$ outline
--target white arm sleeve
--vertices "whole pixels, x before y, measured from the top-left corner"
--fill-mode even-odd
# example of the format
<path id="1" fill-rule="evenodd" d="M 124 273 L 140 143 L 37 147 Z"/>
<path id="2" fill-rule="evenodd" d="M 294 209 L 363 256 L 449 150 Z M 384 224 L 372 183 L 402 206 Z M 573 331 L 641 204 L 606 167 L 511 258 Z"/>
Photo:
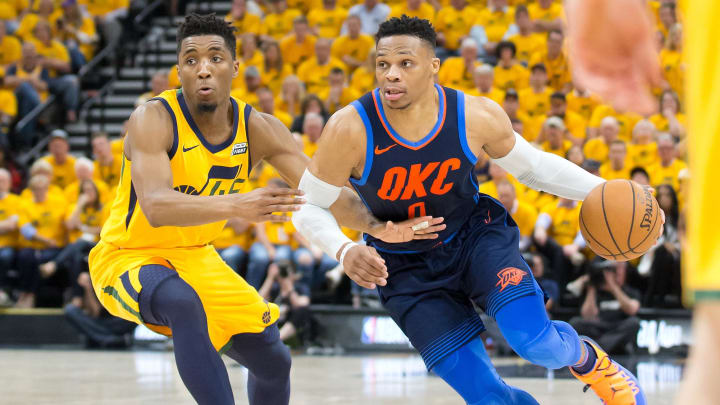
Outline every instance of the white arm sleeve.
<path id="1" fill-rule="evenodd" d="M 314 245 L 318 247 L 332 258 L 336 258 L 339 250 L 348 242 L 353 241 L 343 234 L 336 220 L 328 208 L 337 200 L 343 187 L 334 186 L 319 179 L 306 169 L 299 183 L 299 189 L 305 192 L 304 198 L 308 201 L 300 207 L 302 208 L 293 214 L 292 219 L 293 224 L 300 233 Z"/>
<path id="2" fill-rule="evenodd" d="M 539 150 L 532 146 L 519 134 L 515 133 L 516 142 L 512 150 L 504 157 L 491 160 L 515 177 L 522 183 L 534 189 L 547 192 L 558 196 L 574 200 L 583 200 L 592 189 L 606 180 L 591 174 L 571 162 L 556 155 Z"/>

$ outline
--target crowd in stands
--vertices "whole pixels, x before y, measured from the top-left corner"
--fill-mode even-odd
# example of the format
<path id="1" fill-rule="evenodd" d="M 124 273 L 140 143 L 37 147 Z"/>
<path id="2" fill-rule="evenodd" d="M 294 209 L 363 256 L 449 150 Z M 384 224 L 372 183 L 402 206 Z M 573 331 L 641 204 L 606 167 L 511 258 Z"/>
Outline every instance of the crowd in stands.
<path id="1" fill-rule="evenodd" d="M 547 306 L 582 306 L 583 325 L 597 317 L 599 296 L 612 296 L 621 301 L 630 296 L 639 304 L 621 307 L 629 318 L 642 306 L 680 306 L 680 245 L 683 238 L 683 198 L 689 177 L 686 165 L 687 124 L 683 108 L 682 28 L 674 0 L 648 1 L 648 11 L 657 26 L 657 50 L 664 80 L 660 87 L 652 89 L 658 100 L 658 111 L 648 116 L 617 110 L 573 81 L 565 46 L 563 5 L 560 0 L 330 0 L 233 0 L 226 20 L 236 27 L 240 73 L 232 83 L 232 95 L 267 113 L 275 115 L 293 132 L 300 148 L 311 157 L 328 116 L 375 87 L 374 35 L 381 21 L 404 14 L 431 20 L 438 34 L 437 56 L 443 61 L 436 81 L 471 95 L 488 97 L 504 108 L 517 132 L 542 150 L 562 156 L 605 179 L 630 179 L 653 188 L 667 219 L 661 241 L 641 258 L 622 265 L 602 263 L 587 247 L 579 231 L 578 216 L 581 203 L 530 190 L 482 155 L 475 168 L 480 191 L 499 199 L 516 221 L 521 232 L 520 247 L 550 298 Z M 67 135 L 61 130 L 52 134 L 48 156 L 34 163 L 25 183 L 5 159 L 0 159 L 0 228 L 2 249 L 0 253 L 0 285 L 5 301 L 21 306 L 63 303 L 83 295 L 77 277 L 87 270 L 86 253 L 96 240 L 109 207 L 122 165 L 122 142 L 98 133 L 92 139 L 94 161 L 68 155 Z M 36 0 L 28 2 L 0 0 L 0 122 L 3 126 L 30 110 L 50 92 L 61 98 L 68 123 L 77 119 L 77 81 L 72 74 L 93 55 L 97 42 L 96 25 L 112 32 L 112 21 L 128 5 L 121 0 L 98 1 L 82 0 Z M 338 284 L 345 286 L 356 306 L 366 301 L 367 294 L 342 277 L 341 266 L 303 239 L 290 224 L 250 224 L 231 219 L 215 245 L 226 262 L 269 298 L 308 305 L 293 294 L 342 303 L 349 294 L 331 293 Z M 152 90 L 138 97 L 138 105 L 164 90 L 180 86 L 175 66 L 152 76 Z M 251 187 L 279 187 L 284 183 L 269 165 L 261 165 L 252 172 Z M 33 128 L 29 128 L 9 145 L 24 145 L 34 139 Z M 351 239 L 362 239 L 357 232 L 346 230 Z M 630 287 L 634 293 L 618 295 Z M 306 319 L 296 311 L 293 319 Z"/>

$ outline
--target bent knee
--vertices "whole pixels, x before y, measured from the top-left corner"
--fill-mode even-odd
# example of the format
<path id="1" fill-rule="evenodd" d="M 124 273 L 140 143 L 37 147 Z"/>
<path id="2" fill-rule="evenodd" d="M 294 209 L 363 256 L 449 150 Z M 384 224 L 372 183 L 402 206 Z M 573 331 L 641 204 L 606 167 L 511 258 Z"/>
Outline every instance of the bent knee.
<path id="1" fill-rule="evenodd" d="M 580 342 L 578 336 L 574 331 L 567 323 L 554 321 L 549 323 L 535 336 L 528 335 L 523 339 L 518 340 L 508 339 L 509 343 L 520 356 L 533 363 L 551 369 L 557 369 L 574 364 L 579 358 L 579 348 Z"/>

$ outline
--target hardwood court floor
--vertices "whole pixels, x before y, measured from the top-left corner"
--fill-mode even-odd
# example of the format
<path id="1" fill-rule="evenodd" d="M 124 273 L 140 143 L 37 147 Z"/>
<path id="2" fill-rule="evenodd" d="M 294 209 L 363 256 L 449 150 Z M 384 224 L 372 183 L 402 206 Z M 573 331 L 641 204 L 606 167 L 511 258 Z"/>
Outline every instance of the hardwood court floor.
<path id="1" fill-rule="evenodd" d="M 81 405 L 192 404 L 192 399 L 185 389 L 176 371 L 172 353 L 156 351 L 105 351 L 0 349 L 0 404 L 55 404 Z M 369 404 L 407 405 L 464 404 L 457 395 L 440 379 L 426 373 L 422 362 L 416 355 L 383 355 L 327 357 L 296 355 L 293 359 L 291 404 L 307 405 L 326 404 L 350 405 Z M 567 377 L 567 372 L 557 372 L 551 375 L 545 370 L 515 359 L 495 359 L 499 371 L 508 383 L 529 391 L 543 405 L 580 405 L 601 403 L 591 392 L 583 394 L 581 383 Z M 671 405 L 681 375 L 682 363 L 671 360 L 663 362 L 650 360 L 637 363 L 639 377 L 648 397 L 648 403 L 654 405 Z M 226 359 L 237 403 L 247 404 L 245 392 L 246 370 Z"/>

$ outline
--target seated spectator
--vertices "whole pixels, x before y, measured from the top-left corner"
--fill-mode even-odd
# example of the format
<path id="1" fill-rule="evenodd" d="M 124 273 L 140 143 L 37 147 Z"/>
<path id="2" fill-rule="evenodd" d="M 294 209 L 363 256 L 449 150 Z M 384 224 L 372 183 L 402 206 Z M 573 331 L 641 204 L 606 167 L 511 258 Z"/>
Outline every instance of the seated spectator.
<path id="1" fill-rule="evenodd" d="M 632 112 L 626 112 L 615 110 L 612 106 L 605 104 L 601 104 L 594 109 L 588 125 L 588 129 L 589 139 L 597 137 L 600 131 L 600 128 L 604 118 L 609 117 L 615 118 L 618 129 L 618 137 L 626 142 L 630 142 L 632 137 L 632 130 L 637 122 L 643 118 L 639 115 Z"/>
<path id="2" fill-rule="evenodd" d="M 662 75 L 664 80 L 663 87 L 671 89 L 678 95 L 683 95 L 684 77 L 684 65 L 682 51 L 683 42 L 682 27 L 680 24 L 674 24 L 670 29 L 667 35 L 665 36 L 666 40 L 663 48 L 660 52 L 660 62 Z"/>
<path id="3" fill-rule="evenodd" d="M 0 88 L 0 148 L 4 148 L 10 146 L 9 132 L 11 123 L 14 121 L 17 114 L 17 99 L 12 91 Z M 2 76 L 0 76 L 0 86 L 2 86 L 3 80 Z"/>
<path id="4" fill-rule="evenodd" d="M 649 186 L 650 182 L 649 175 L 645 169 L 641 167 L 634 167 L 630 173 L 630 180 L 634 181 L 642 186 Z"/>
<path id="5" fill-rule="evenodd" d="M 43 101 L 47 98 L 50 78 L 48 71 L 41 66 L 35 45 L 31 42 L 25 42 L 22 47 L 22 59 L 11 66 L 6 70 L 3 84 L 14 91 L 17 101 L 18 117 L 22 118 L 28 114 Z M 18 128 L 16 138 L 10 141 L 14 149 L 24 149 L 34 145 L 37 140 L 36 129 L 36 120 L 32 120 L 23 128 Z"/>
<path id="6" fill-rule="evenodd" d="M 14 32 L 14 35 L 23 41 L 23 43 L 33 40 L 33 32 L 38 22 L 43 21 L 49 23 L 53 23 L 62 16 L 62 11 L 55 8 L 56 3 L 52 0 L 39 0 L 32 5 L 32 10 L 29 6 L 25 11 L 29 11 L 23 14 L 18 27 Z"/>
<path id="7" fill-rule="evenodd" d="M 94 18 L 96 26 L 101 30 L 105 44 L 109 44 L 113 43 L 119 39 L 122 33 L 122 21 L 127 15 L 128 11 L 129 1 L 125 0 L 119 0 L 117 1 L 88 1 L 83 3 L 88 13 Z"/>
<path id="8" fill-rule="evenodd" d="M 582 166 L 585 159 L 581 147 L 577 145 L 573 145 L 568 151 L 565 156 L 566 159 L 575 164 L 579 166 Z"/>
<path id="9" fill-rule="evenodd" d="M 364 1 L 360 4 L 355 5 L 349 9 L 349 16 L 357 16 L 360 20 L 362 33 L 369 35 L 374 35 L 378 32 L 379 24 L 386 20 L 391 10 L 389 6 L 377 0 L 362 0 Z M 347 33 L 347 24 L 342 30 L 343 34 Z"/>
<path id="10" fill-rule="evenodd" d="M 261 77 L 258 68 L 254 66 L 249 66 L 244 71 L 244 86 L 241 88 L 234 88 L 229 95 L 243 101 L 257 109 L 258 107 L 258 99 L 257 92 L 261 87 Z"/>
<path id="11" fill-rule="evenodd" d="M 298 277 L 290 260 L 282 259 L 270 265 L 268 269 L 268 275 L 258 293 L 267 300 L 275 302 L 280 308 L 280 339 L 285 341 L 299 334 L 301 345 L 306 340 L 311 326 L 312 316 L 309 308 L 310 304 L 310 291 L 302 284 L 298 282 Z M 278 286 L 277 292 L 273 294 L 273 288 L 277 282 Z"/>
<path id="12" fill-rule="evenodd" d="M 62 4 L 63 15 L 56 23 L 58 36 L 69 51 L 73 64 L 73 71 L 77 72 L 81 66 L 93 58 L 95 51 L 95 47 L 99 39 L 96 30 L 95 23 L 91 17 L 84 15 L 76 0 L 65 0 Z"/>
<path id="13" fill-rule="evenodd" d="M 409 17 L 416 17 L 420 19 L 428 20 L 431 24 L 435 24 L 435 10 L 432 5 L 422 0 L 405 0 L 391 7 L 391 11 L 387 18 L 399 18 L 403 15 L 407 15 Z"/>
<path id="14" fill-rule="evenodd" d="M 548 113 L 550 106 L 550 97 L 553 91 L 547 84 L 548 80 L 546 68 L 543 64 L 539 63 L 531 67 L 530 72 L 529 87 L 519 90 L 518 93 L 520 104 L 520 109 L 524 112 L 531 118 L 540 117 Z"/>
<path id="15" fill-rule="evenodd" d="M 517 53 L 516 58 L 522 63 L 527 65 L 532 57 L 536 54 L 541 52 L 545 49 L 547 36 L 543 34 L 535 31 L 526 6 L 521 4 L 516 7 L 515 12 L 515 23 L 509 27 L 503 39 L 512 43 L 516 46 Z"/>
<path id="16" fill-rule="evenodd" d="M 88 271 L 80 274 L 76 282 L 82 288 L 83 298 L 78 306 L 77 302 L 67 304 L 64 309 L 65 315 L 69 322 L 85 337 L 85 348 L 126 348 L 130 346 L 132 341 L 132 335 L 138 324 L 111 315 L 102 307 L 95 294 Z"/>
<path id="17" fill-rule="evenodd" d="M 53 166 L 45 160 L 41 159 L 37 159 L 31 166 L 29 170 L 29 177 L 31 178 L 37 175 L 45 176 L 50 182 L 53 177 Z M 64 190 L 56 185 L 50 184 L 48 193 L 51 199 L 61 200 L 63 204 L 65 203 Z M 32 200 L 33 194 L 29 188 L 25 188 L 21 193 L 20 196 L 23 200 L 28 201 Z"/>
<path id="18" fill-rule="evenodd" d="M 18 196 L 10 192 L 11 180 L 10 174 L 7 170 L 0 168 L 0 306 L 5 306 L 10 304 L 8 276 L 9 270 L 13 268 L 15 257 L 15 251 L 18 241 L 18 228 L 19 212 L 21 209 L 21 201 Z"/>
<path id="19" fill-rule="evenodd" d="M 92 181 L 99 193 L 100 199 L 102 203 L 111 203 L 114 191 L 109 189 L 108 185 L 94 175 L 95 166 L 92 161 L 84 157 L 81 157 L 76 160 L 74 167 L 74 173 L 77 180 L 70 184 L 63 190 L 64 198 L 67 202 L 71 202 L 76 201 L 77 197 L 81 194 L 82 183 L 87 180 Z"/>
<path id="20" fill-rule="evenodd" d="M 347 33 L 334 40 L 331 47 L 331 55 L 344 63 L 350 71 L 354 71 L 368 61 L 368 56 L 372 51 L 374 54 L 375 43 L 374 39 L 369 35 L 362 33 L 362 23 L 360 19 L 357 15 L 350 15 L 346 21 Z M 373 56 L 372 72 L 374 76 L 375 68 L 375 60 Z"/>
<path id="21" fill-rule="evenodd" d="M 75 158 L 69 154 L 69 145 L 67 132 L 61 129 L 56 129 L 51 132 L 50 136 L 51 140 L 48 144 L 49 155 L 44 156 L 42 159 L 48 162 L 53 167 L 53 175 L 51 183 L 63 189 L 76 180 L 75 173 Z"/>
<path id="22" fill-rule="evenodd" d="M 275 104 L 273 93 L 269 89 L 265 88 L 260 88 L 257 92 L 259 108 L 259 111 L 269 114 L 273 115 L 279 119 L 285 126 L 289 128 L 292 123 L 293 118 L 289 114 L 284 111 L 276 109 Z"/>
<path id="23" fill-rule="evenodd" d="M 582 145 L 586 137 L 586 122 L 580 115 L 575 112 L 567 110 L 566 96 L 561 92 L 553 92 L 550 97 L 550 110 L 548 115 L 560 117 L 563 121 L 571 137 L 569 138 L 573 143 L 575 145 Z"/>
<path id="24" fill-rule="evenodd" d="M 685 137 L 687 123 L 685 115 L 680 110 L 680 102 L 677 94 L 671 90 L 666 90 L 661 95 L 659 105 L 660 109 L 659 113 L 652 115 L 649 119 L 658 131 L 670 133 L 676 139 Z"/>
<path id="25" fill-rule="evenodd" d="M 474 88 L 467 91 L 467 94 L 475 96 L 481 96 L 489 98 L 500 105 L 502 105 L 506 94 L 501 90 L 494 86 L 494 72 L 492 66 L 484 63 L 483 65 L 476 67 L 473 73 Z"/>
<path id="26" fill-rule="evenodd" d="M 563 198 L 558 198 L 557 202 L 548 205 L 542 208 L 535 225 L 533 238 L 536 250 L 549 259 L 549 263 L 554 272 L 553 277 L 561 288 L 567 285 L 568 281 L 575 278 L 578 266 L 584 261 L 584 257 L 580 251 L 586 246 L 579 229 L 579 220 L 580 204 L 576 201 Z"/>
<path id="27" fill-rule="evenodd" d="M 0 21 L 7 21 L 9 33 L 16 30 L 18 26 L 18 18 L 25 12 L 28 7 L 28 2 L 21 0 L 17 1 L 0 2 Z"/>
<path id="28" fill-rule="evenodd" d="M 575 113 L 579 115 L 588 123 L 589 123 L 595 109 L 601 102 L 598 97 L 576 83 L 573 83 L 573 90 L 566 94 L 567 110 Z"/>
<path id="29" fill-rule="evenodd" d="M 657 141 L 659 160 L 657 163 L 647 168 L 647 170 L 650 175 L 651 184 L 654 187 L 664 184 L 670 184 L 676 192 L 679 188 L 679 174 L 681 170 L 687 168 L 687 164 L 677 158 L 676 145 L 672 138 L 669 134 L 660 134 Z"/>
<path id="30" fill-rule="evenodd" d="M 102 204 L 97 187 L 92 180 L 83 180 L 79 194 L 72 199 L 65 215 L 65 227 L 69 234 L 69 244 L 49 261 L 40 264 L 39 269 L 43 277 L 47 278 L 53 276 L 60 266 L 65 268 L 69 277 L 68 284 L 71 288 L 71 301 L 77 306 L 81 306 L 84 294 L 83 289 L 77 282 L 80 275 L 88 271 L 87 260 L 88 254 L 98 241 L 101 229 L 109 213 L 109 203 Z"/>
<path id="31" fill-rule="evenodd" d="M 583 147 L 583 151 L 586 158 L 598 161 L 604 164 L 608 159 L 609 145 L 614 141 L 618 139 L 618 135 L 619 127 L 618 122 L 614 117 L 608 116 L 603 119 L 600 128 L 599 136 L 588 140 Z"/>
<path id="32" fill-rule="evenodd" d="M 164 70 L 159 70 L 152 76 L 150 84 L 151 90 L 142 94 L 136 99 L 135 104 L 135 108 L 145 103 L 149 100 L 170 88 L 168 80 L 168 73 Z"/>
<path id="33" fill-rule="evenodd" d="M 300 115 L 296 116 L 291 126 L 291 132 L 296 133 L 302 133 L 304 130 L 304 121 L 307 114 L 312 113 L 319 114 L 325 123 L 329 119 L 329 115 L 322 100 L 315 95 L 311 94 L 304 98 L 301 107 Z"/>
<path id="34" fill-rule="evenodd" d="M 528 86 L 529 74 L 526 68 L 515 59 L 516 51 L 515 45 L 511 42 L 501 41 L 496 48 L 498 63 L 494 71 L 495 81 L 495 85 L 500 89 L 506 91 L 511 88 L 518 90 L 522 89 Z"/>
<path id="35" fill-rule="evenodd" d="M 57 204 L 57 200 L 49 198 L 48 192 L 50 184 L 49 179 L 43 175 L 36 175 L 29 180 L 28 187 L 32 193 L 32 199 L 24 201 L 19 217 L 18 223 L 21 235 L 17 260 L 17 266 L 21 273 L 19 289 L 20 293 L 16 306 L 20 308 L 30 308 L 35 306 L 37 295 L 42 285 L 52 283 L 57 287 L 65 284 L 61 277 L 57 274 L 50 280 L 42 280 L 38 265 L 49 261 L 56 257 L 65 243 L 65 231 L 64 227 L 65 205 Z"/>
<path id="36" fill-rule="evenodd" d="M 442 48 L 438 50 L 438 55 L 442 60 L 444 57 L 457 55 L 457 51 L 463 38 L 469 35 L 471 29 L 478 17 L 478 11 L 474 8 L 467 6 L 466 0 L 450 0 L 450 4 L 440 9 L 436 16 L 434 27 L 437 33 L 437 45 Z"/>
<path id="37" fill-rule="evenodd" d="M 530 60 L 530 65 L 543 64 L 547 70 L 548 84 L 553 90 L 566 93 L 571 89 L 571 78 L 568 59 L 563 50 L 564 35 L 561 30 L 557 29 L 549 30 L 546 45 L 546 49 L 540 53 L 536 53 Z"/>
<path id="38" fill-rule="evenodd" d="M 293 20 L 302 15 L 301 11 L 294 8 L 288 8 L 287 0 L 270 0 L 267 4 L 268 10 L 262 21 L 261 33 L 263 36 L 262 42 L 265 42 L 271 38 L 275 41 L 279 41 L 289 34 L 293 27 Z"/>
<path id="39" fill-rule="evenodd" d="M 322 116 L 316 113 L 308 113 L 305 117 L 303 124 L 302 148 L 304 153 L 309 157 L 312 157 L 316 151 L 318 147 L 317 143 L 321 137 L 325 122 Z"/>
<path id="40" fill-rule="evenodd" d="M 545 307 L 548 312 L 552 310 L 555 305 L 560 301 L 560 290 L 556 281 L 545 276 L 545 263 L 543 257 L 538 254 L 533 253 L 528 255 L 523 255 L 531 270 L 535 279 L 538 283 L 547 297 L 548 298 L 545 303 Z"/>
<path id="41" fill-rule="evenodd" d="M 337 6 L 336 0 L 322 0 L 322 7 L 311 9 L 307 15 L 308 21 L 314 35 L 320 38 L 326 38 L 331 39 L 338 38 L 340 34 L 342 26 L 348 15 L 348 10 Z"/>
<path id="42" fill-rule="evenodd" d="M 0 52 L 0 70 L 6 70 L 13 64 L 20 61 L 22 53 L 22 43 L 14 36 L 7 34 L 7 23 L 1 16 L 3 6 L 8 3 L 0 3 L 0 48 L 3 52 Z"/>
<path id="43" fill-rule="evenodd" d="M 364 64 L 354 70 L 351 77 L 350 86 L 362 95 L 373 90 L 376 86 L 375 66 L 376 60 L 376 54 L 374 49 L 369 52 Z"/>
<path id="44" fill-rule="evenodd" d="M 658 147 L 655 141 L 656 128 L 649 120 L 641 120 L 634 126 L 633 133 L 632 142 L 628 147 L 628 159 L 633 167 L 649 167 L 657 163 L 658 157 Z"/>
<path id="45" fill-rule="evenodd" d="M 280 94 L 276 101 L 276 108 L 289 114 L 294 117 L 301 115 L 302 103 L 306 99 L 304 86 L 297 76 L 293 75 L 289 75 L 283 80 Z"/>
<path id="46" fill-rule="evenodd" d="M 489 179 L 479 185 L 479 192 L 498 199 L 499 195 L 499 185 L 503 182 L 508 181 L 512 178 L 507 171 L 495 163 L 490 160 L 488 170 Z M 522 186 L 519 182 L 518 185 Z"/>
<path id="47" fill-rule="evenodd" d="M 263 57 L 264 61 L 260 69 L 262 86 L 266 87 L 271 90 L 273 94 L 280 94 L 284 79 L 293 73 L 291 65 L 284 64 L 278 41 L 273 40 L 269 41 L 265 41 L 262 46 Z"/>
<path id="48" fill-rule="evenodd" d="M 280 48 L 284 62 L 291 65 L 295 72 L 302 62 L 312 57 L 315 51 L 315 43 L 317 39 L 310 32 L 307 19 L 303 16 L 298 16 L 293 22 L 293 33 L 282 39 L 280 43 Z"/>
<path id="49" fill-rule="evenodd" d="M 498 43 L 504 39 L 508 30 L 514 19 L 515 8 L 509 7 L 507 0 L 489 0 L 487 7 L 479 9 L 478 17 L 470 31 L 470 35 L 476 42 L 480 49 L 480 53 L 485 56 L 495 54 L 495 49 Z"/>
<path id="50" fill-rule="evenodd" d="M 229 218 L 220 236 L 212 243 L 222 258 L 228 266 L 232 268 L 235 272 L 244 277 L 246 273 L 244 266 L 247 255 L 246 253 L 252 243 L 251 227 L 249 223 L 239 218 Z"/>
<path id="51" fill-rule="evenodd" d="M 536 208 L 532 205 L 526 202 L 518 200 L 515 187 L 509 180 L 501 180 L 497 187 L 498 198 L 517 225 L 520 235 L 519 245 L 520 251 L 526 251 L 531 247 L 533 231 L 538 215 Z"/>
<path id="52" fill-rule="evenodd" d="M 551 0 L 537 0 L 537 2 L 533 3 L 528 6 L 528 10 L 530 18 L 533 22 L 534 28 L 536 32 L 546 32 L 554 30 L 561 30 L 563 26 L 562 18 L 564 13 L 562 5 Z"/>
<path id="53" fill-rule="evenodd" d="M 320 95 L 329 88 L 328 82 L 330 71 L 335 68 L 346 70 L 346 67 L 343 62 L 336 58 L 331 56 L 331 41 L 326 38 L 319 38 L 316 43 L 315 48 L 315 55 L 301 64 L 297 70 L 297 75 L 300 80 L 304 82 L 308 93 L 318 95 Z"/>
<path id="54" fill-rule="evenodd" d="M 109 187 L 112 193 L 119 182 L 122 169 L 122 157 L 113 154 L 109 136 L 103 132 L 99 132 L 91 135 L 91 140 L 92 152 L 95 159 L 93 173 L 93 178 L 102 182 Z"/>
<path id="55" fill-rule="evenodd" d="M 77 77 L 73 74 L 70 56 L 68 51 L 62 43 L 52 39 L 49 23 L 40 20 L 33 31 L 36 39 L 31 41 L 35 44 L 37 53 L 41 56 L 40 63 L 49 73 L 48 87 L 49 91 L 59 99 L 66 113 L 66 120 L 71 123 L 77 121 L 77 111 L 79 106 L 80 94 L 80 85 Z"/>
<path id="56" fill-rule="evenodd" d="M 250 33 L 258 35 L 262 32 L 262 20 L 260 16 L 251 12 L 248 12 L 247 0 L 232 0 L 230 12 L 226 15 L 225 19 L 235 27 L 237 33 Z"/>
<path id="57" fill-rule="evenodd" d="M 627 262 L 610 262 L 599 259 L 593 262 L 590 267 L 589 279 L 579 317 L 571 318 L 570 323 L 579 334 L 587 336 L 596 341 L 610 354 L 633 353 L 633 347 L 640 324 L 636 315 L 640 307 L 640 294 L 626 284 Z"/>
<path id="58" fill-rule="evenodd" d="M 478 47 L 476 41 L 472 38 L 464 38 L 460 46 L 460 56 L 446 58 L 442 64 L 438 73 L 438 83 L 443 86 L 450 87 L 466 92 L 474 89 L 474 71 L 481 63 L 477 60 L 478 54 Z"/>
<path id="59" fill-rule="evenodd" d="M 624 141 L 618 139 L 610 143 L 608 156 L 609 156 L 608 162 L 602 164 L 599 170 L 600 176 L 606 180 L 623 179 L 630 179 L 630 168 L 627 163 L 627 147 Z"/>
<path id="60" fill-rule="evenodd" d="M 516 131 L 520 134 L 527 140 L 532 141 L 537 137 L 537 132 L 532 132 L 528 130 L 532 123 L 529 116 L 519 109 L 519 99 L 518 94 L 512 87 L 505 92 L 505 96 L 502 105 L 504 110 L 512 122 L 515 121 L 524 129 L 521 131 Z"/>
<path id="61" fill-rule="evenodd" d="M 564 158 L 569 150 L 573 145 L 571 141 L 565 138 L 565 126 L 562 120 L 559 117 L 553 116 L 546 120 L 543 126 L 543 133 L 541 138 L 546 140 L 542 143 L 541 147 L 545 152 L 552 153 Z"/>
<path id="62" fill-rule="evenodd" d="M 11 152 L 4 148 L 0 147 L 0 168 L 8 171 L 11 177 L 11 186 L 10 188 L 11 192 L 16 193 L 22 191 L 23 173 L 18 164 L 13 160 Z"/>
<path id="63" fill-rule="evenodd" d="M 353 101 L 361 97 L 363 95 L 347 85 L 345 71 L 339 68 L 333 68 L 330 73 L 329 80 L 329 88 L 318 95 L 325 101 L 325 105 L 329 113 L 332 114 L 351 103 Z"/>
<path id="64" fill-rule="evenodd" d="M 658 205 L 665 212 L 666 218 L 663 232 L 658 241 L 641 259 L 637 269 L 640 275 L 648 277 L 648 287 L 643 300 L 644 306 L 657 307 L 682 307 L 681 299 L 682 295 L 681 284 L 681 247 L 679 237 L 679 207 L 677 195 L 671 186 L 663 183 L 656 188 Z"/>
<path id="65" fill-rule="evenodd" d="M 237 42 L 239 46 L 235 49 L 237 53 L 236 57 L 242 67 L 246 68 L 250 66 L 254 66 L 260 70 L 264 65 L 264 54 L 258 49 L 257 36 L 251 32 L 246 32 L 239 35 Z"/>

